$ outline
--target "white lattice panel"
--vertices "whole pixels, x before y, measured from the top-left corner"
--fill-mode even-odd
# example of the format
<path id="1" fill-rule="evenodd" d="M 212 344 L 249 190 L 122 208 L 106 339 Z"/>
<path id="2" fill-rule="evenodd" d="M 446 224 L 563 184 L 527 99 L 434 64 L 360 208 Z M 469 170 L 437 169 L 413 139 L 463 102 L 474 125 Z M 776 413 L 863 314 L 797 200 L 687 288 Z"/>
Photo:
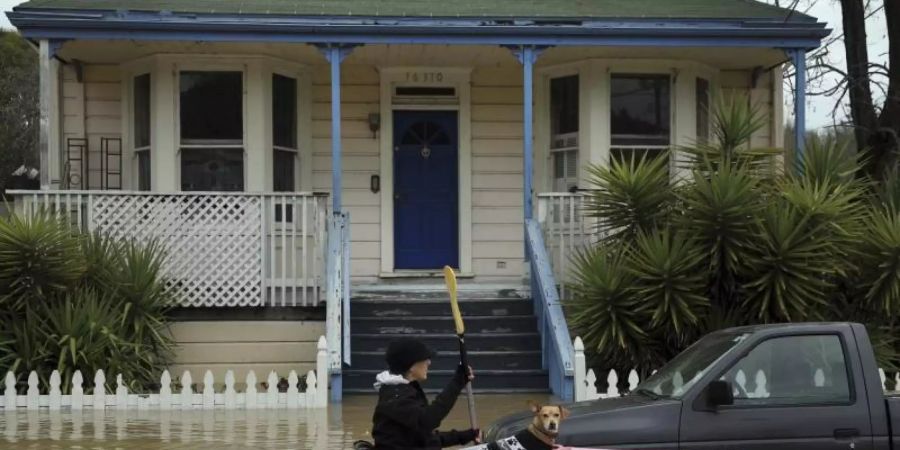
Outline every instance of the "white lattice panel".
<path id="1" fill-rule="evenodd" d="M 113 237 L 127 239 L 131 238 L 143 242 L 156 238 L 167 252 L 164 268 L 170 287 L 180 296 L 182 306 L 214 307 L 231 306 L 256 306 L 261 304 L 263 275 L 261 223 L 262 219 L 262 199 L 257 196 L 223 195 L 151 195 L 116 195 L 94 196 L 91 208 L 90 229 L 99 229 Z"/>

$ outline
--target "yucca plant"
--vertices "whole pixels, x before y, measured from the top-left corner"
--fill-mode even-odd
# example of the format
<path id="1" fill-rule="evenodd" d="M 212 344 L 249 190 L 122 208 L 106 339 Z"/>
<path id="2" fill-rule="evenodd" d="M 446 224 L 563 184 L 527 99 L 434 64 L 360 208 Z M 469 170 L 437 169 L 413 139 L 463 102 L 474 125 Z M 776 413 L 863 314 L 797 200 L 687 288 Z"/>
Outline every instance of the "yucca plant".
<path id="1" fill-rule="evenodd" d="M 638 235 L 628 254 L 628 269 L 634 278 L 628 289 L 636 302 L 649 310 L 650 316 L 650 325 L 655 328 L 661 328 L 670 341 L 680 344 L 688 329 L 695 327 L 705 314 L 709 304 L 708 298 L 703 294 L 706 286 L 706 279 L 702 270 L 703 252 L 697 243 L 683 234 L 664 229 Z"/>
<path id="2" fill-rule="evenodd" d="M 639 158 L 613 159 L 609 167 L 589 166 L 590 183 L 598 188 L 592 192 L 587 202 L 588 215 L 596 219 L 599 227 L 610 240 L 628 240 L 643 232 L 649 231 L 661 225 L 667 220 L 674 198 L 674 193 L 669 181 L 668 154 L 653 158 L 643 156 Z"/>
<path id="3" fill-rule="evenodd" d="M 598 246 L 576 253 L 576 270 L 572 287 L 574 293 L 573 300 L 566 305 L 570 312 L 568 319 L 571 327 L 583 340 L 590 352 L 613 364 L 644 363 L 649 366 L 655 359 L 651 351 L 643 354 L 647 356 L 646 360 L 640 361 L 632 357 L 631 348 L 652 349 L 655 340 L 648 331 L 650 311 L 638 301 L 631 291 L 634 278 L 627 267 L 624 249 Z"/>
<path id="4" fill-rule="evenodd" d="M 30 371 L 44 372 L 48 359 L 47 340 L 40 334 L 40 328 L 43 324 L 43 317 L 31 308 L 27 308 L 21 315 L 6 314 L 3 318 L 3 323 L 5 339 L 8 344 L 3 350 L 6 354 L 3 359 L 4 365 L 0 367 L 0 373 L 4 374 L 8 371 L 14 372 L 17 377 L 17 386 L 22 394 L 27 388 L 25 382 Z"/>
<path id="5" fill-rule="evenodd" d="M 683 213 L 677 216 L 676 226 L 694 239 L 705 255 L 705 266 L 699 269 L 708 274 L 709 300 L 726 311 L 731 309 L 740 294 L 742 272 L 746 269 L 747 263 L 744 257 L 757 243 L 758 219 L 764 207 L 767 196 L 765 181 L 742 165 L 727 165 L 706 176 L 695 175 L 694 180 L 678 192 Z"/>
<path id="6" fill-rule="evenodd" d="M 159 244 L 115 241 L 99 233 L 81 235 L 51 215 L 41 213 L 24 218 L 0 219 L 0 301 L 4 302 L 0 320 L 0 374 L 12 369 L 19 377 L 20 389 L 29 371 L 35 370 L 43 380 L 42 388 L 53 370 L 60 370 L 64 388 L 69 390 L 71 377 L 76 369 L 88 377 L 101 368 L 109 374 L 121 374 L 132 390 L 139 391 L 156 383 L 160 372 L 170 361 L 172 343 L 167 330 L 169 308 L 176 303 L 166 284 L 161 268 L 164 255 Z"/>
<path id="7" fill-rule="evenodd" d="M 114 274 L 121 266 L 121 257 L 122 245 L 116 241 L 96 231 L 81 236 L 79 243 L 81 252 L 84 257 L 84 273 L 81 278 L 81 285 L 86 288 L 109 289 L 116 289 Z"/>
<path id="8" fill-rule="evenodd" d="M 78 239 L 62 221 L 50 213 L 42 212 L 26 217 L 14 215 L 5 220 L 0 220 L 0 296 L 4 298 L 5 307 L 20 310 L 26 306 L 28 302 L 70 288 L 80 279 L 84 272 L 84 260 L 79 248 Z"/>
<path id="9" fill-rule="evenodd" d="M 590 353 L 605 367 L 655 368 L 702 334 L 725 327 L 757 323 L 814 320 L 855 320 L 866 324 L 873 336 L 884 337 L 877 350 L 880 363 L 890 368 L 897 362 L 898 341 L 894 338 L 900 328 L 900 270 L 900 179 L 893 177 L 877 187 L 856 176 L 860 158 L 838 142 L 813 140 L 796 168 L 775 171 L 776 151 L 751 146 L 751 137 L 766 123 L 746 98 L 717 103 L 713 141 L 679 149 L 684 170 L 693 175 L 672 187 L 668 178 L 666 159 L 616 162 L 588 168 L 594 188 L 588 211 L 612 236 L 574 258 L 575 272 L 566 309 L 575 333 L 582 336 Z"/>
<path id="10" fill-rule="evenodd" d="M 713 121 L 712 128 L 713 138 L 708 141 L 695 142 L 694 145 L 679 147 L 678 151 L 684 155 L 682 167 L 691 171 L 705 173 L 714 172 L 723 166 L 736 165 L 765 172 L 771 172 L 770 168 L 774 167 L 774 159 L 782 152 L 778 149 L 763 147 L 754 147 L 750 145 L 754 134 L 766 126 L 767 120 L 760 106 L 749 101 L 744 95 L 724 95 L 720 93 L 714 97 Z"/>
<path id="11" fill-rule="evenodd" d="M 151 373 L 138 356 L 143 345 L 128 338 L 127 333 L 127 325 L 122 322 L 122 304 L 110 293 L 100 293 L 92 289 L 82 288 L 67 293 L 58 301 L 46 306 L 42 313 L 46 318 L 42 331 L 47 339 L 48 352 L 54 356 L 55 369 L 59 371 L 65 387 L 71 386 L 71 378 L 77 369 L 90 378 L 97 369 L 103 368 L 110 376 L 108 381 L 113 382 L 113 375 L 122 374 L 124 379 L 137 385 L 152 381 Z"/>
<path id="12" fill-rule="evenodd" d="M 121 321 L 130 340 L 142 346 L 138 348 L 142 353 L 140 361 L 152 368 L 164 365 L 171 356 L 172 342 L 168 328 L 168 314 L 175 301 L 172 291 L 167 289 L 162 271 L 162 266 L 165 255 L 162 247 L 155 240 L 142 245 L 132 241 L 126 241 L 120 247 L 120 266 L 114 270 L 111 278 L 116 288 L 116 295 L 121 305 Z"/>
<path id="13" fill-rule="evenodd" d="M 865 219 L 865 232 L 863 236 L 862 248 L 860 252 L 860 285 L 863 297 L 869 306 L 880 312 L 893 317 L 900 316 L 900 212 L 895 212 L 888 209 L 871 211 Z"/>
<path id="14" fill-rule="evenodd" d="M 825 234 L 826 224 L 811 225 L 809 217 L 783 203 L 768 206 L 760 222 L 759 245 L 746 254 L 749 267 L 743 303 L 753 320 L 764 323 L 813 319 L 819 318 L 821 307 L 826 304 L 826 294 L 831 286 L 828 280 L 838 272 L 829 242 L 819 239 L 818 234 Z"/>

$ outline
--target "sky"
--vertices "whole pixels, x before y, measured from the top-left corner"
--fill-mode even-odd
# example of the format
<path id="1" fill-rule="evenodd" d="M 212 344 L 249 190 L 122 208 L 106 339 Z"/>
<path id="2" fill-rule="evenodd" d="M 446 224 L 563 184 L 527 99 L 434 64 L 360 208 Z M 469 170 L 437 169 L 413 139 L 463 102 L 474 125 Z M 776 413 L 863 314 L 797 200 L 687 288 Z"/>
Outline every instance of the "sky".
<path id="1" fill-rule="evenodd" d="M 807 109 L 807 120 L 809 129 L 829 126 L 844 117 L 843 107 L 833 114 L 834 99 L 823 97 L 811 97 L 808 102 Z M 837 0 L 802 0 L 800 5 L 807 5 L 813 2 L 812 6 L 803 6 L 799 8 L 827 23 L 833 30 L 832 35 L 838 35 L 842 33 L 840 10 Z M 867 27 L 870 47 L 869 51 L 870 59 L 886 62 L 888 46 L 886 40 L 883 14 L 878 14 L 867 23 Z M 839 67 L 844 67 L 843 48 L 842 43 L 836 43 L 831 53 L 832 62 Z M 25 0 L 0 0 L 0 11 L 8 11 Z M 0 14 L 0 28 L 13 28 L 4 14 Z M 787 103 L 785 118 L 790 119 L 793 115 L 792 107 Z M 792 97 L 792 93 L 785 91 L 786 104 Z M 774 0 L 769 0 L 768 3 L 774 3 Z M 872 3 L 882 3 L 876 0 Z"/>

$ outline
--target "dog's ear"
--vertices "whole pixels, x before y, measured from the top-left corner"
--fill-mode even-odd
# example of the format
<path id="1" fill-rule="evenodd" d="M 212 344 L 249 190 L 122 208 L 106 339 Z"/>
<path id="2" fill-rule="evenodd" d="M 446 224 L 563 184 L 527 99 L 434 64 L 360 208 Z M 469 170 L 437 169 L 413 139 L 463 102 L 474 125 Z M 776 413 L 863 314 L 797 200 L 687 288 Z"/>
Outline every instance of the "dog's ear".
<path id="1" fill-rule="evenodd" d="M 558 406 L 559 410 L 561 419 L 565 419 L 570 416 L 570 412 L 567 408 L 560 406 Z"/>
<path id="2" fill-rule="evenodd" d="M 528 400 L 527 403 L 532 413 L 537 413 L 540 411 L 541 407 L 540 405 L 531 400 Z"/>

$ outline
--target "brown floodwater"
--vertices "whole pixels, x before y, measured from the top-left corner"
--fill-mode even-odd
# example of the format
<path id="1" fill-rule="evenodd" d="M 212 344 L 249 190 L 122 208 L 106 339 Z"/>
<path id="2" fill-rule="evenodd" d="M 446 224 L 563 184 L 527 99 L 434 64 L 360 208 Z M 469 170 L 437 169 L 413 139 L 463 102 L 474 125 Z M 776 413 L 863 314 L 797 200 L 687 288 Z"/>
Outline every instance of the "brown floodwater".
<path id="1" fill-rule="evenodd" d="M 140 411 L 136 410 L 95 412 L 91 410 L 77 412 L 21 411 L 0 413 L 0 449 L 256 449 L 350 449 L 353 441 L 360 439 L 370 440 L 371 418 L 377 396 L 347 396 L 341 405 L 331 405 L 325 410 L 307 410 L 163 411 Z M 483 426 L 507 414 L 526 410 L 526 401 L 549 402 L 551 397 L 544 394 L 489 395 L 476 395 L 478 421 Z M 441 428 L 469 428 L 466 399 L 462 396 Z"/>

